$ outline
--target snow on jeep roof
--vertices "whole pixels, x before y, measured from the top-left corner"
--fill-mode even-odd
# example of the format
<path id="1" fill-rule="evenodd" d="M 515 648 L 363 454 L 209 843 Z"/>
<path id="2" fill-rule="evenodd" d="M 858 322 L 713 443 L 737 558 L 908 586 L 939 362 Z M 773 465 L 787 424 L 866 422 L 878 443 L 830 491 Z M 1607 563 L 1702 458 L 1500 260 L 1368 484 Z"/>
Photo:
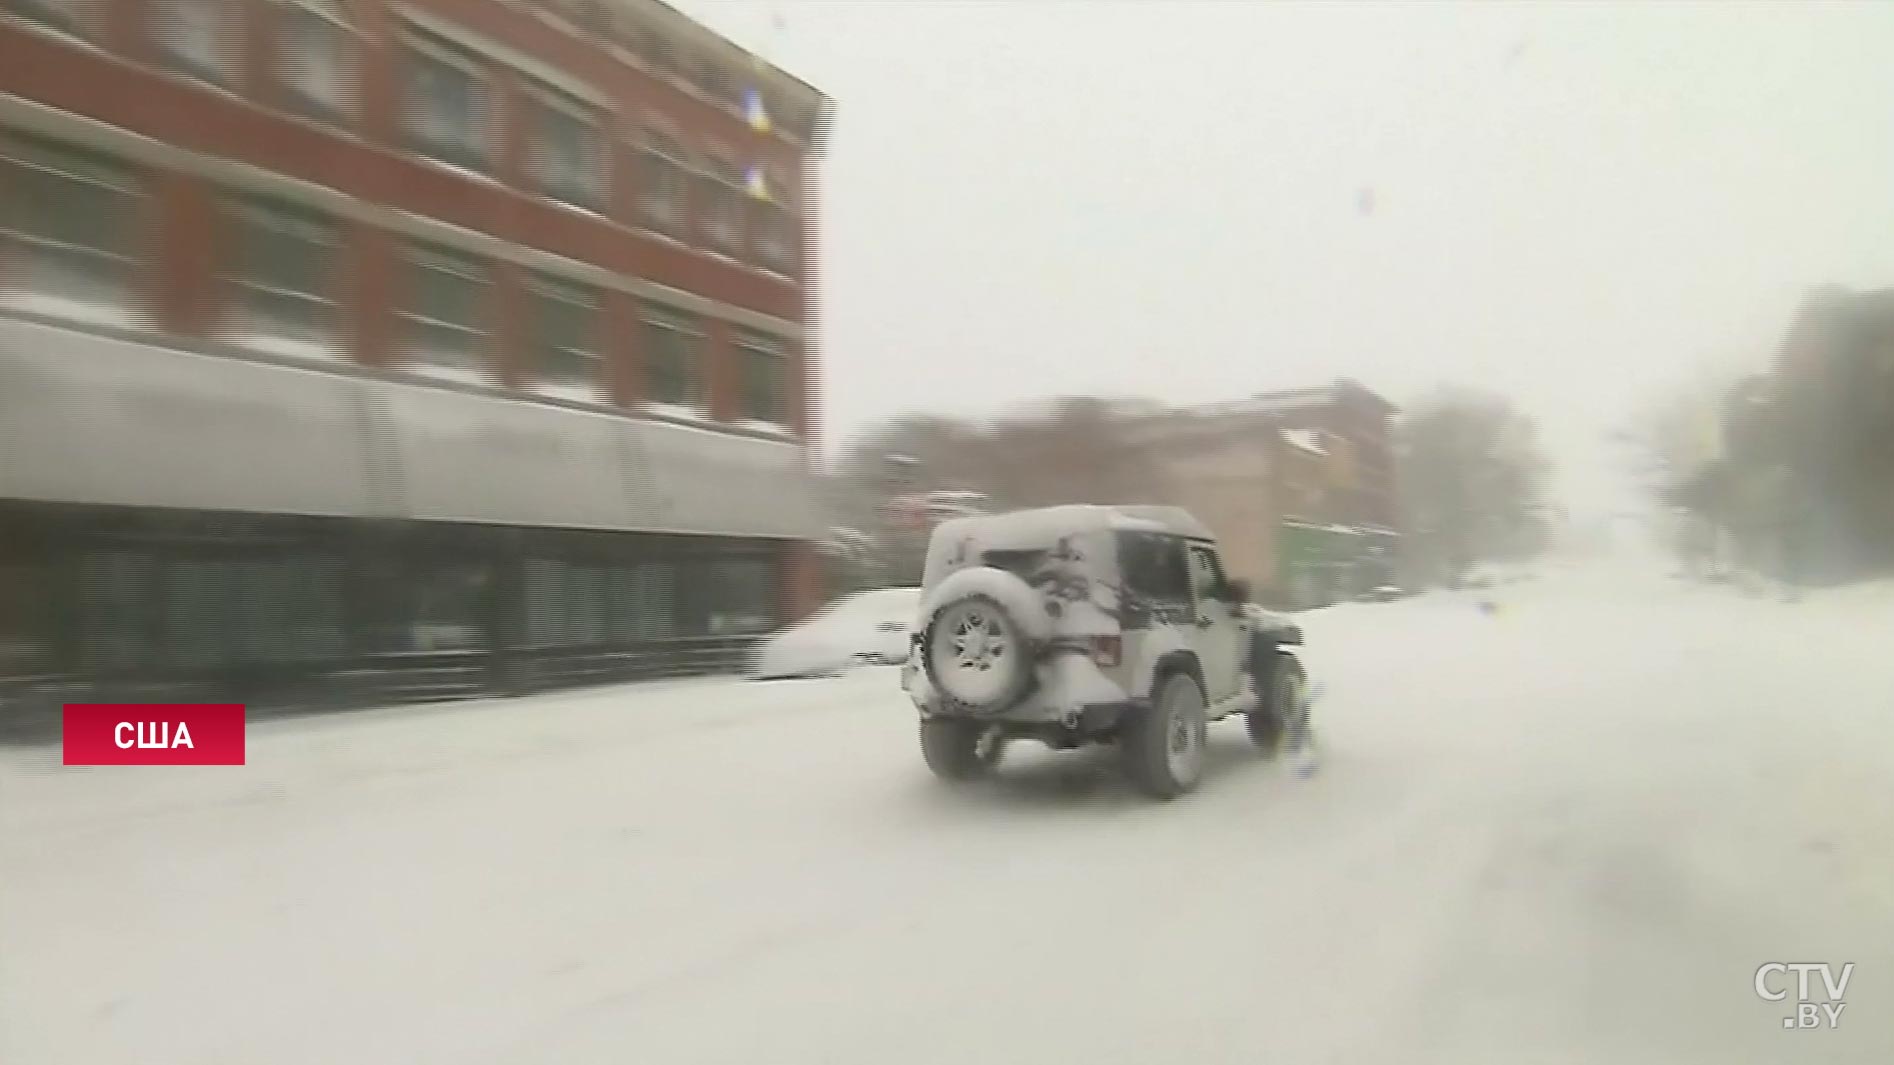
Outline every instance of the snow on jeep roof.
<path id="1" fill-rule="evenodd" d="M 1060 537 L 1074 533 L 1113 530 L 1136 530 L 1168 533 L 1189 538 L 1215 539 L 1209 529 L 1182 508 L 1168 506 L 1074 504 L 962 518 L 946 522 L 935 528 L 934 543 L 944 545 L 972 535 L 986 549 L 1030 548 L 1047 546 Z"/>

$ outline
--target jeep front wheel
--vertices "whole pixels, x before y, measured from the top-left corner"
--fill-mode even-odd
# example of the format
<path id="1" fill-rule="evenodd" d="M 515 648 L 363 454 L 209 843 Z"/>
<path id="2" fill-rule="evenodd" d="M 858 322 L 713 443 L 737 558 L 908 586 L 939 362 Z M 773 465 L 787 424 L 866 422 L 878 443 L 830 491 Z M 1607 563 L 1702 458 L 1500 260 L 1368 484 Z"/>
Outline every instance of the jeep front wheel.
<path id="1" fill-rule="evenodd" d="M 1261 701 L 1257 708 L 1246 715 L 1246 727 L 1253 744 L 1267 755 L 1272 756 L 1281 752 L 1287 739 L 1307 722 L 1306 674 L 1298 659 L 1292 654 L 1277 652 Z"/>
<path id="2" fill-rule="evenodd" d="M 923 757 L 929 769 L 942 780 L 961 782 L 984 776 L 997 766 L 1004 752 L 1004 741 L 996 729 L 968 720 L 942 717 L 923 719 L 920 725 L 920 738 Z"/>
<path id="3" fill-rule="evenodd" d="M 1132 718 L 1119 740 L 1128 778 L 1141 790 L 1157 799 L 1170 800 L 1195 788 L 1202 777 L 1207 734 L 1205 699 L 1199 684 L 1188 673 L 1173 672 L 1162 680 L 1152 705 Z"/>

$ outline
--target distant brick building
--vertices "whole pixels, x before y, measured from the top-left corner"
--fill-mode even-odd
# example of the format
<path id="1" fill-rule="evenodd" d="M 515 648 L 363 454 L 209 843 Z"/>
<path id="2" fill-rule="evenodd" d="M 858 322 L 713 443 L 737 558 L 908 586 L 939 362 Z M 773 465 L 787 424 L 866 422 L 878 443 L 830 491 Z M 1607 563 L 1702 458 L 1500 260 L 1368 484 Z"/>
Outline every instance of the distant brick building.
<path id="1" fill-rule="evenodd" d="M 1149 418 L 1137 430 L 1138 439 L 1161 459 L 1165 470 L 1160 501 L 1185 506 L 1217 532 L 1232 574 L 1250 580 L 1262 597 L 1285 606 L 1311 606 L 1349 596 L 1393 579 L 1400 541 L 1391 427 L 1395 407 L 1359 384 L 1341 380 L 1330 387 L 1262 394 L 1243 400 L 1186 408 Z"/>
<path id="2" fill-rule="evenodd" d="M 0 600 L 0 676 L 100 683 L 234 683 L 249 693 L 326 686 L 325 677 L 451 668 L 461 684 L 528 685 L 721 662 L 732 639 L 809 611 L 819 593 L 815 546 L 823 527 L 804 474 L 818 416 L 811 334 L 813 167 L 829 105 L 820 93 L 654 0 L 0 0 Z"/>

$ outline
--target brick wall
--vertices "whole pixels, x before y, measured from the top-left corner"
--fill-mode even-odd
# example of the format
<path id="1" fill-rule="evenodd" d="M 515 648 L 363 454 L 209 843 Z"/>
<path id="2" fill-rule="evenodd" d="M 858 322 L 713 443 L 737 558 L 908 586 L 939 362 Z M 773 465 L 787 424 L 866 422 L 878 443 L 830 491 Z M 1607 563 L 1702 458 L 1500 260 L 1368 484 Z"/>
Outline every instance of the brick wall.
<path id="1" fill-rule="evenodd" d="M 523 78 L 497 59 L 481 59 L 500 122 L 492 180 L 458 173 L 407 154 L 401 147 L 400 19 L 389 0 L 354 0 L 344 5 L 358 34 L 360 63 L 354 113 L 336 129 L 282 112 L 276 56 L 279 7 L 264 0 L 241 0 L 232 33 L 236 64 L 229 91 L 163 71 L 146 0 L 98 0 L 83 45 L 0 18 L 0 99 L 17 98 L 214 159 L 231 160 L 400 212 L 438 220 L 506 242 L 806 327 L 813 315 L 814 199 L 808 148 L 780 136 L 759 133 L 729 110 L 620 59 L 593 38 L 496 0 L 405 0 L 408 8 L 437 18 L 587 85 L 611 104 L 604 118 L 612 169 L 602 218 L 568 210 L 523 187 L 527 110 Z M 636 137 L 651 123 L 665 127 L 692 153 L 718 148 L 789 176 L 780 192 L 798 208 L 788 263 L 769 271 L 637 228 Z M 151 241 L 141 288 L 159 328 L 188 338 L 216 336 L 234 295 L 218 274 L 231 250 L 232 229 L 220 206 L 221 189 L 185 169 L 151 170 L 143 238 Z M 399 357 L 397 306 L 405 296 L 399 253 L 405 238 L 367 223 L 346 219 L 335 295 L 347 349 L 368 366 L 387 367 Z M 604 388 L 613 401 L 631 406 L 646 394 L 637 297 L 606 290 L 602 310 Z M 530 374 L 521 268 L 496 262 L 494 369 L 503 383 L 519 387 Z M 789 342 L 784 421 L 807 443 L 817 431 L 819 396 L 812 343 Z M 713 416 L 732 419 L 738 412 L 738 380 L 725 322 L 712 318 L 703 372 Z M 820 573 L 812 546 L 786 545 L 782 604 L 788 617 L 803 617 L 820 603 Z"/>

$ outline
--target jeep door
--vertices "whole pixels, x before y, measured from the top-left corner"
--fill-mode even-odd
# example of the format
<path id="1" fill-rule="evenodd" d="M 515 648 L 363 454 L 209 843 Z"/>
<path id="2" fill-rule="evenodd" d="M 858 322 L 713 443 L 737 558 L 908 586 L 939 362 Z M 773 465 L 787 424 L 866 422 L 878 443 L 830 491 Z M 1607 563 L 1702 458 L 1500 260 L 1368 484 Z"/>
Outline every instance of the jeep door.
<path id="1" fill-rule="evenodd" d="M 1240 693 L 1245 643 L 1241 621 L 1229 601 L 1228 584 L 1215 549 L 1207 544 L 1193 542 L 1188 545 L 1188 559 L 1194 614 L 1194 642 L 1203 673 L 1206 697 L 1212 705 Z"/>
<path id="2" fill-rule="evenodd" d="M 1152 656 L 1176 648 L 1175 640 L 1197 632 L 1192 626 L 1194 609 L 1184 542 L 1170 535 L 1141 531 L 1117 533 L 1117 558 L 1125 592 L 1121 606 L 1124 658 L 1132 688 L 1142 694 L 1149 690 Z"/>

